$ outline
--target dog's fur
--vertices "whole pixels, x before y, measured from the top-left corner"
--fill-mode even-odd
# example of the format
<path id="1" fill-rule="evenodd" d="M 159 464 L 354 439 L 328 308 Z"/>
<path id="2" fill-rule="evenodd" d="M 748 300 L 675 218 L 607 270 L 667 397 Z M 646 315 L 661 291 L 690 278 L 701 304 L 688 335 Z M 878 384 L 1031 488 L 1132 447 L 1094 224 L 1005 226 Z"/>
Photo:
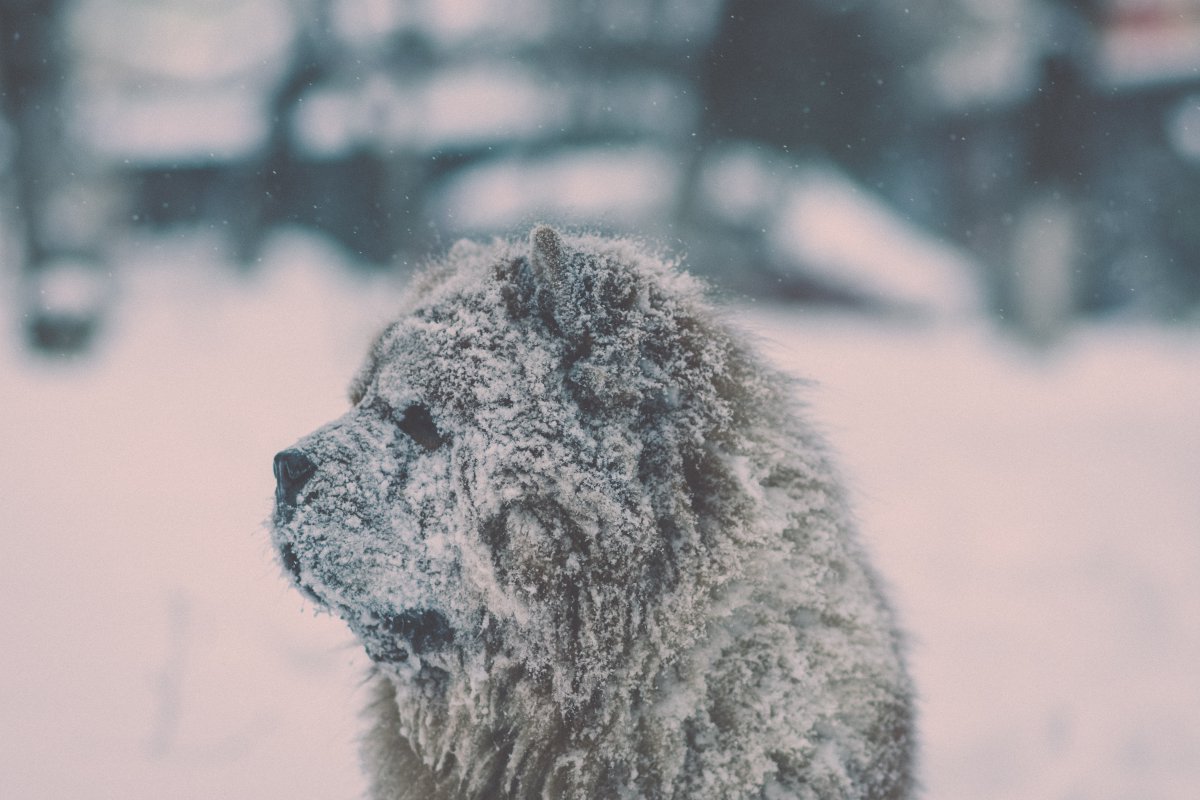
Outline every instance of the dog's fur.
<path id="1" fill-rule="evenodd" d="M 352 410 L 294 446 L 316 469 L 300 490 L 277 501 L 273 539 L 298 587 L 347 620 L 375 662 L 373 725 L 365 740 L 364 755 L 374 798 L 687 798 L 907 798 L 913 793 L 912 696 L 892 615 L 865 558 L 821 440 L 796 412 L 790 384 L 758 361 L 706 303 L 697 282 L 626 241 L 564 236 L 540 226 L 526 243 L 459 244 L 416 283 L 398 320 L 379 337 L 352 388 Z"/>

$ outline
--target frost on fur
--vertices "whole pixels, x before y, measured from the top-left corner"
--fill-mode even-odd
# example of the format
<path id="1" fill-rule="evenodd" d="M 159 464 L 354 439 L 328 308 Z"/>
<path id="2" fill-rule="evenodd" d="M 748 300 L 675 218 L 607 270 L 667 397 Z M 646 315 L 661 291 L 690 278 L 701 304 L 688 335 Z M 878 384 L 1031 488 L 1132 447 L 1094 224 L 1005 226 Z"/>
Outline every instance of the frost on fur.
<path id="1" fill-rule="evenodd" d="M 912 697 L 891 613 L 865 560 L 821 441 L 796 413 L 788 382 L 761 364 L 708 306 L 696 281 L 631 243 L 596 237 L 567 237 L 541 226 L 525 242 L 461 243 L 413 284 L 399 318 L 379 336 L 351 389 L 352 410 L 279 455 L 274 540 L 286 568 L 302 591 L 346 620 L 375 662 L 373 724 L 363 747 L 375 798 L 903 798 L 912 795 Z"/>

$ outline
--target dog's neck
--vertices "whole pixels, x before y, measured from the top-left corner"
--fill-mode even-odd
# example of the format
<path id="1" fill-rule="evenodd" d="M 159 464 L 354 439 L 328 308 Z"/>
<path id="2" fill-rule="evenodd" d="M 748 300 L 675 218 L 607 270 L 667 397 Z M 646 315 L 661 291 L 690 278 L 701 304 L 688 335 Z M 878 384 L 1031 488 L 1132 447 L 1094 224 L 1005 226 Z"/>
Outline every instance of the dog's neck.
<path id="1" fill-rule="evenodd" d="M 633 781 L 631 753 L 623 753 L 618 741 L 607 741 L 614 731 L 638 727 L 629 703 L 599 703 L 599 708 L 565 712 L 552 698 L 547 683 L 509 672 L 521 667 L 496 668 L 491 671 L 479 686 L 445 686 L 445 692 L 421 690 L 406 680 L 379 670 L 371 676 L 371 727 L 361 747 L 374 800 L 480 800 L 538 798 L 549 796 L 611 796 L 613 787 Z"/>
<path id="2" fill-rule="evenodd" d="M 369 784 L 369 796 L 373 798 L 393 798 L 397 800 L 452 800 L 453 796 L 447 789 L 439 787 L 432 770 L 423 764 L 401 733 L 401 722 L 396 701 L 395 688 L 391 680 L 376 672 L 369 681 L 372 698 L 365 712 L 371 719 L 371 725 L 361 744 L 361 754 Z"/>
<path id="3" fill-rule="evenodd" d="M 530 717 L 545 721 L 539 725 L 498 715 L 511 707 L 512 698 L 488 695 L 529 688 L 533 681 L 511 680 L 487 681 L 488 687 L 445 687 L 451 695 L 413 689 L 405 680 L 377 670 L 370 680 L 372 699 L 368 711 L 372 725 L 363 742 L 362 755 L 371 783 L 370 797 L 385 800 L 465 800 L 479 798 L 542 796 L 546 781 L 555 781 L 554 765 L 569 748 L 572 739 L 554 704 L 532 692 L 515 704 L 528 710 L 531 703 L 545 706 Z M 558 778 L 573 783 L 574 776 L 559 774 Z M 466 702 L 465 694 L 475 695 Z"/>

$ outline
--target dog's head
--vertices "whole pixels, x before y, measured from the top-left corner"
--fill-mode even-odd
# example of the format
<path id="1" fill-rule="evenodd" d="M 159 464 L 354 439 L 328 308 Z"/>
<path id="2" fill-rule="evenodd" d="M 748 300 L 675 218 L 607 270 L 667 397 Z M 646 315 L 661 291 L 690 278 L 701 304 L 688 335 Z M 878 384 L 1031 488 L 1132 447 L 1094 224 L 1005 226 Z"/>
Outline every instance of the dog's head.
<path id="1" fill-rule="evenodd" d="M 352 410 L 277 455 L 274 541 L 289 574 L 304 593 L 346 619 L 375 661 L 396 675 L 452 675 L 502 658 L 567 706 L 580 707 L 604 691 L 609 675 L 651 671 L 696 634 L 710 591 L 729 577 L 731 542 L 753 535 L 745 521 L 754 501 L 742 452 L 755 410 L 778 389 L 712 321 L 695 282 L 629 244 L 597 238 L 567 238 L 540 226 L 526 244 L 458 245 L 417 283 L 400 318 L 379 336 L 351 389 Z"/>

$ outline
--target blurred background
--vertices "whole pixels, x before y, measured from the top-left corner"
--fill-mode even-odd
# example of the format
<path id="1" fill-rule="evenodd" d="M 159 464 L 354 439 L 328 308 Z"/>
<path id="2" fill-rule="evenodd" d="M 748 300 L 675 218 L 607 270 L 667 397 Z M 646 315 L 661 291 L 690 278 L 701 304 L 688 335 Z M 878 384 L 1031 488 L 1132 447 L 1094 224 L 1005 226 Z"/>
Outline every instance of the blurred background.
<path id="1" fill-rule="evenodd" d="M 736 292 L 755 297 L 902 312 L 982 308 L 1032 342 L 1049 342 L 1080 316 L 1130 314 L 1165 320 L 1195 319 L 1200 285 L 1200 4 L 1194 0 L 919 0 L 904 4 L 807 0 L 771 4 L 749 0 L 519 0 L 501 7 L 477 0 L 435 3 L 418 0 L 6 0 L 0 7 L 0 73 L 4 99 L 0 146 L 6 269 L 19 274 L 16 294 L 28 347 L 51 353 L 83 351 L 108 319 L 122 267 L 113 251 L 144 234 L 198 230 L 217 233 L 233 270 L 254 270 L 272 233 L 286 227 L 317 231 L 341 248 L 351 269 L 397 271 L 463 235 L 489 235 L 545 220 L 637 233 L 687 253 L 691 267 Z"/>
<path id="2" fill-rule="evenodd" d="M 780 0 L 0 0 L 0 605 L 0 798 L 356 797 L 362 788 L 353 751 L 365 659 L 338 621 L 314 616 L 281 577 L 262 526 L 272 507 L 271 455 L 344 410 L 343 388 L 411 271 L 462 236 L 523 235 L 535 221 L 640 237 L 708 278 L 783 368 L 818 380 L 804 398 L 830 433 L 857 497 L 864 531 L 912 635 L 912 662 L 921 694 L 928 798 L 1192 798 L 1200 778 L 1200 360 L 1200 0 Z"/>

